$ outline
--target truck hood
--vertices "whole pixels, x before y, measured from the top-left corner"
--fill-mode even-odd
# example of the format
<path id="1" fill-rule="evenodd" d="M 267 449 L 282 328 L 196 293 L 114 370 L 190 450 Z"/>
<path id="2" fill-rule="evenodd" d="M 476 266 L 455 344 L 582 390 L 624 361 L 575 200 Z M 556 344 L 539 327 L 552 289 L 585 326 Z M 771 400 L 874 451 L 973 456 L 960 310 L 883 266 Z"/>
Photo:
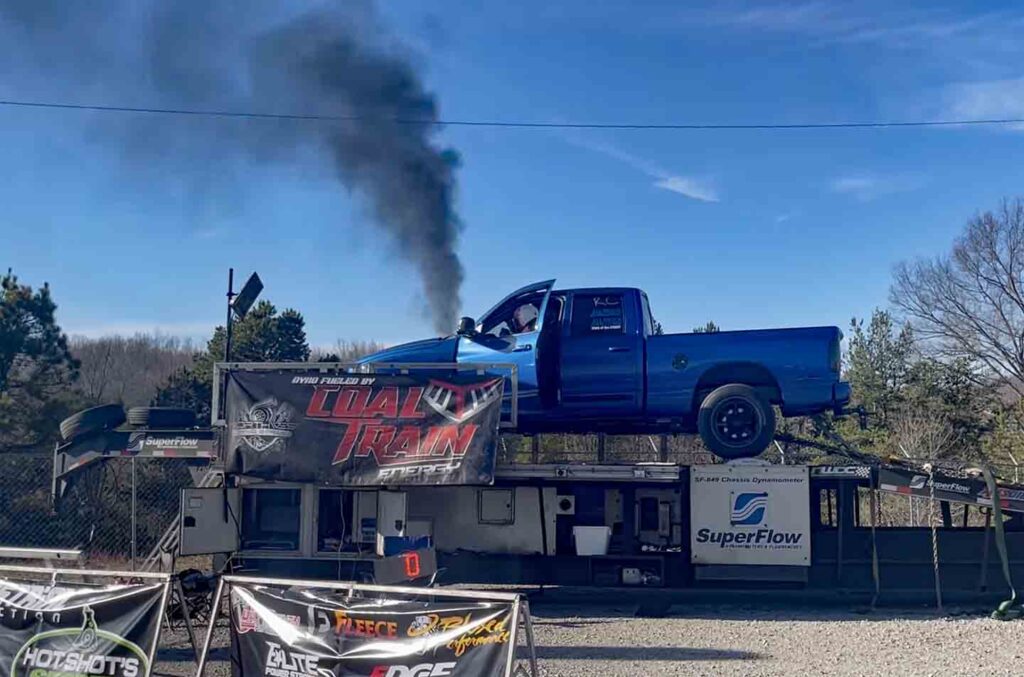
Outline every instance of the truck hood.
<path id="1" fill-rule="evenodd" d="M 390 347 L 357 360 L 360 364 L 389 362 L 394 363 L 451 363 L 455 362 L 458 339 L 456 336 L 419 340 Z"/>

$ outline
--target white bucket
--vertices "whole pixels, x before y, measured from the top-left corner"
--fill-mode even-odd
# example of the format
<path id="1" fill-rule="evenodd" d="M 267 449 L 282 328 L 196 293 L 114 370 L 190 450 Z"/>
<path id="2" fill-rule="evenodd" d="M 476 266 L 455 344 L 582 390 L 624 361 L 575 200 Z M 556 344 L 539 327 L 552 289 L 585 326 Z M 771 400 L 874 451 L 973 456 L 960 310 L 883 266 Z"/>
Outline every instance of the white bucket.
<path id="1" fill-rule="evenodd" d="M 608 550 L 609 541 L 611 534 L 611 528 L 606 526 L 573 526 L 573 532 L 577 555 L 583 556 L 606 555 Z"/>

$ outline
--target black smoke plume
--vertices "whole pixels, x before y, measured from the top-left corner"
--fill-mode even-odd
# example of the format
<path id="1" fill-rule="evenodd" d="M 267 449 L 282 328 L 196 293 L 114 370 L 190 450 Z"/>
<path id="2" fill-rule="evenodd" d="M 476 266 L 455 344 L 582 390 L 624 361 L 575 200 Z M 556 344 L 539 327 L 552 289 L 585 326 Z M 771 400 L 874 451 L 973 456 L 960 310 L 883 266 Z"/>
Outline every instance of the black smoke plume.
<path id="1" fill-rule="evenodd" d="M 434 96 L 427 91 L 407 51 L 383 31 L 369 2 L 343 2 L 297 12 L 286 3 L 251 0 L 0 0 L 0 95 L 9 99 L 61 100 L 75 103 L 308 114 L 343 117 L 340 121 L 225 119 L 186 119 L 127 114 L 113 122 L 108 114 L 97 114 L 87 123 L 90 137 L 115 146 L 132 162 L 173 161 L 198 184 L 225 184 L 225 166 L 240 160 L 278 163 L 306 170 L 312 166 L 329 166 L 343 184 L 364 199 L 374 225 L 388 235 L 398 255 L 416 266 L 434 328 L 445 333 L 455 325 L 463 270 L 456 252 L 461 225 L 454 208 L 456 153 L 436 144 L 438 110 Z"/>

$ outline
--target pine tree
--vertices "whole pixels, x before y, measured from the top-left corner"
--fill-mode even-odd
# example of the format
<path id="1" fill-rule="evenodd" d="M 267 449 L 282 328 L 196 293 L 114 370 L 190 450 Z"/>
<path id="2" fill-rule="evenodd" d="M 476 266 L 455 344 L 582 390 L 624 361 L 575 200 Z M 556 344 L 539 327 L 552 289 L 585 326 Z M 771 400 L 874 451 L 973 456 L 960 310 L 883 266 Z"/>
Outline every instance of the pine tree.
<path id="1" fill-rule="evenodd" d="M 310 355 L 310 348 L 307 342 L 302 314 L 292 309 L 287 309 L 281 313 L 268 301 L 260 301 L 243 319 L 233 324 L 231 362 L 288 362 L 307 361 Z M 196 355 L 194 365 L 177 371 L 158 392 L 152 403 L 156 406 L 175 406 L 195 410 L 201 421 L 209 418 L 212 396 L 213 365 L 224 360 L 226 329 L 219 325 L 208 343 L 206 351 Z"/>
<path id="2" fill-rule="evenodd" d="M 58 421 L 69 413 L 72 405 L 69 389 L 77 376 L 78 364 L 69 351 L 68 340 L 55 321 L 56 307 L 47 284 L 36 290 L 20 284 L 12 270 L 0 278 L 0 451 L 21 451 L 35 449 L 56 439 Z"/>

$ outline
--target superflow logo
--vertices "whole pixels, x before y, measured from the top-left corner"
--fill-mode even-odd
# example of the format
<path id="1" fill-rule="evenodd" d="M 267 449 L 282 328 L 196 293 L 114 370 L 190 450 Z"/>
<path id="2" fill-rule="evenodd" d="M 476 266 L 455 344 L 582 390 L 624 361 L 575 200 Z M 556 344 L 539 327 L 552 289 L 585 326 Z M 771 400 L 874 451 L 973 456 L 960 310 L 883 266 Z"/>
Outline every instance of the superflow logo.
<path id="1" fill-rule="evenodd" d="M 768 502 L 768 492 L 743 492 L 734 496 L 730 513 L 730 526 L 758 526 L 764 524 Z"/>

